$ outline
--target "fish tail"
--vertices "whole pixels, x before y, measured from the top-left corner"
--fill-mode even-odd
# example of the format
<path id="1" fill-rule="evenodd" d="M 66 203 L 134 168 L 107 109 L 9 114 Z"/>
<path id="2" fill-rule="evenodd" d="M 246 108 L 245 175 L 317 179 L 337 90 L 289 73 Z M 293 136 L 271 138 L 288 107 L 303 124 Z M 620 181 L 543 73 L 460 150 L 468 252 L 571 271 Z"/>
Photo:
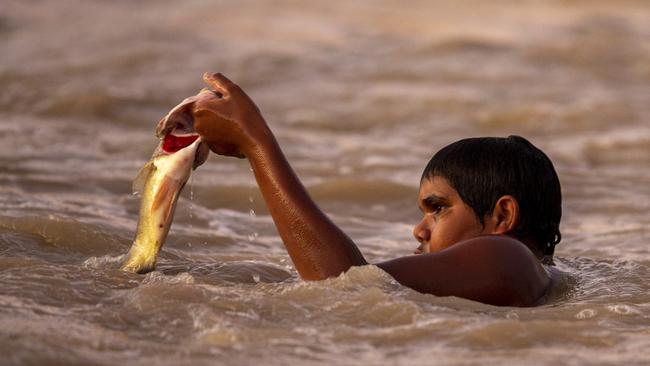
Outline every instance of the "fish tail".
<path id="1" fill-rule="evenodd" d="M 147 253 L 143 251 L 137 249 L 141 248 L 136 241 L 133 245 L 130 251 L 129 251 L 127 260 L 122 265 L 121 269 L 125 271 L 141 274 L 145 274 L 154 270 L 156 265 L 156 254 Z"/>

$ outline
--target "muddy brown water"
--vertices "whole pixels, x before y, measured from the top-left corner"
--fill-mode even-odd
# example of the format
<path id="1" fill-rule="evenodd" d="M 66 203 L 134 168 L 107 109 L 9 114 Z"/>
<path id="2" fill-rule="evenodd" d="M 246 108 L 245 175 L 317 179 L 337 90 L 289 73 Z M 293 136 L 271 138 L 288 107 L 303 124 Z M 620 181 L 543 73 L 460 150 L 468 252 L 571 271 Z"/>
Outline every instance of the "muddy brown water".
<path id="1" fill-rule="evenodd" d="M 562 365 L 648 365 L 650 361 L 650 7 L 647 1 L 547 1 L 449 2 L 409 1 L 307 2 L 285 1 L 60 1 L 55 3 L 7 0 L 0 11 L 0 365 L 187 365 L 314 364 L 471 365 L 475 364 Z M 315 199 L 356 242 L 369 260 L 378 261 L 412 253 L 416 245 L 409 231 L 419 218 L 415 200 L 420 171 L 437 148 L 467 136 L 522 134 L 546 151 L 556 165 L 564 189 L 563 241 L 557 248 L 557 267 L 569 275 L 564 290 L 547 305 L 528 309 L 492 307 L 460 299 L 423 295 L 400 286 L 376 267 L 357 268 L 336 279 L 307 283 L 299 280 L 267 213 L 246 162 L 214 156 L 194 174 L 184 192 L 156 272 L 141 276 L 117 270 L 132 241 L 137 221 L 138 198 L 131 195 L 130 183 L 157 143 L 152 131 L 158 119 L 179 101 L 201 88 L 200 75 L 205 71 L 221 71 L 242 85 L 260 106 L 287 155 Z"/>

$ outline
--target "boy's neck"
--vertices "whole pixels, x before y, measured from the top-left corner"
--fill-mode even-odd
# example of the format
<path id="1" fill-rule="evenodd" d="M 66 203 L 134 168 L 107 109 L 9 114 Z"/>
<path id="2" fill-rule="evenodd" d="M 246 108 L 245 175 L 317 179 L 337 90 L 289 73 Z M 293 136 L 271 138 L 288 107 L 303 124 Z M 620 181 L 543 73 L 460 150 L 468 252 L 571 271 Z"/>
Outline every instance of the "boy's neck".
<path id="1" fill-rule="evenodd" d="M 546 262 L 548 262 L 552 263 L 552 256 L 548 256 L 543 253 L 539 248 L 536 242 L 532 237 L 528 236 L 524 238 L 515 238 L 525 244 L 540 262 L 547 264 Z"/>

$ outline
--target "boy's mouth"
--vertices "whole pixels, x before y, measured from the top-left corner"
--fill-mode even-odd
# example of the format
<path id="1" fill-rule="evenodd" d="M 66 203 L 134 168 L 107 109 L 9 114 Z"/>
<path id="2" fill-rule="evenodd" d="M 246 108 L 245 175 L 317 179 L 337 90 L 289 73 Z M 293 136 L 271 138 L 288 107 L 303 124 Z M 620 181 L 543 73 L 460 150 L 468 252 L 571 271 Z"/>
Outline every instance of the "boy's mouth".
<path id="1" fill-rule="evenodd" d="M 421 243 L 416 249 L 413 254 L 417 255 L 419 254 L 428 253 L 429 251 L 429 244 L 425 243 Z"/>

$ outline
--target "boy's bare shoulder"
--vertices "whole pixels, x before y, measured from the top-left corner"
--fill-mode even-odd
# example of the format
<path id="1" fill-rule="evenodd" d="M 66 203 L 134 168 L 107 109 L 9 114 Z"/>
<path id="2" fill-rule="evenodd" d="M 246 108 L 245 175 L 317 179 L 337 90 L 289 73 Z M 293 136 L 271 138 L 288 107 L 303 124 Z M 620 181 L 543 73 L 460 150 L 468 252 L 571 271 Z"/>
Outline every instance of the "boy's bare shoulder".
<path id="1" fill-rule="evenodd" d="M 534 306 L 544 297 L 551 283 L 548 274 L 535 256 L 522 242 L 507 236 L 478 236 L 458 243 L 440 252 L 403 257 L 377 264 L 383 269 L 393 276 L 397 281 L 420 292 L 429 293 L 440 296 L 456 296 L 495 305 L 518 306 Z"/>

